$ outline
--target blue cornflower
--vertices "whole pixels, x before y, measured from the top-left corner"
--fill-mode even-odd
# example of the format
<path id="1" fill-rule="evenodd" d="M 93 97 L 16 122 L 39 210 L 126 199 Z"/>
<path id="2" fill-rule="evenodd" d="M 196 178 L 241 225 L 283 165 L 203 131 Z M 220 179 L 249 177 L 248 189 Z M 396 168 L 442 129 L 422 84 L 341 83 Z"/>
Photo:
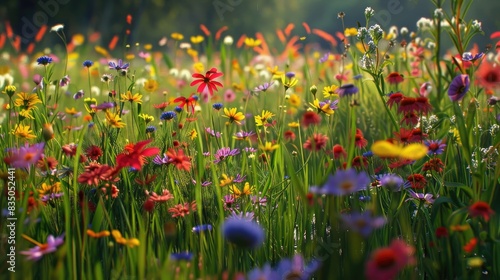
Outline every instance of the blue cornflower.
<path id="1" fill-rule="evenodd" d="M 293 72 L 288 72 L 284 75 L 287 77 L 291 79 L 291 78 L 295 77 L 295 73 Z"/>
<path id="2" fill-rule="evenodd" d="M 83 66 L 89 68 L 93 65 L 93 61 L 89 60 L 85 60 L 83 63 Z"/>
<path id="3" fill-rule="evenodd" d="M 170 256 L 171 259 L 177 261 L 190 261 L 192 260 L 193 254 L 189 252 L 182 252 L 180 253 L 171 253 Z"/>
<path id="4" fill-rule="evenodd" d="M 263 244 L 265 238 L 265 234 L 263 229 L 260 225 L 253 221 L 243 218 L 232 216 L 223 223 L 222 228 L 223 235 L 227 241 L 236 245 L 237 246 L 245 248 L 255 248 Z"/>
<path id="5" fill-rule="evenodd" d="M 37 59 L 38 65 L 44 65 L 44 66 L 48 64 L 52 63 L 53 59 L 51 57 L 47 56 L 42 56 Z"/>
<path id="6" fill-rule="evenodd" d="M 202 224 L 204 225 L 199 225 L 192 228 L 192 232 L 195 233 L 199 233 L 205 231 L 211 231 L 213 229 L 212 225 L 208 224 Z"/>
<path id="7" fill-rule="evenodd" d="M 369 177 L 363 170 L 359 173 L 353 168 L 346 170 L 338 170 L 334 175 L 330 175 L 322 188 L 315 187 L 311 187 L 310 191 L 314 193 L 332 195 L 336 195 L 340 196 L 350 194 L 358 191 L 363 190 L 372 182 Z"/>
<path id="8" fill-rule="evenodd" d="M 373 156 L 373 152 L 372 151 L 368 151 L 362 154 L 363 157 L 368 157 L 366 158 L 371 157 Z"/>
<path id="9" fill-rule="evenodd" d="M 170 120 L 176 117 L 178 115 L 173 111 L 166 111 L 168 112 L 163 112 L 160 117 L 161 120 Z"/>
<path id="10" fill-rule="evenodd" d="M 118 63 L 113 62 L 109 62 L 108 64 L 110 69 L 114 69 L 118 71 L 121 70 L 127 70 L 129 66 L 129 63 L 127 63 L 123 64 L 123 62 L 120 58 L 118 61 Z"/>
<path id="11" fill-rule="evenodd" d="M 213 109 L 214 109 L 218 111 L 222 109 L 223 108 L 223 104 L 221 103 L 215 103 L 212 105 Z"/>
<path id="12" fill-rule="evenodd" d="M 147 132 L 145 133 L 154 133 L 156 131 L 156 127 L 154 126 L 147 126 L 145 131 Z"/>
<path id="13" fill-rule="evenodd" d="M 341 97 L 354 95 L 354 94 L 358 93 L 359 90 L 358 89 L 355 85 L 351 84 L 345 84 L 335 90 L 335 94 L 336 93 Z"/>
<path id="14" fill-rule="evenodd" d="M 176 106 L 174 109 L 175 112 L 180 113 L 182 112 L 183 108 L 179 106 Z"/>

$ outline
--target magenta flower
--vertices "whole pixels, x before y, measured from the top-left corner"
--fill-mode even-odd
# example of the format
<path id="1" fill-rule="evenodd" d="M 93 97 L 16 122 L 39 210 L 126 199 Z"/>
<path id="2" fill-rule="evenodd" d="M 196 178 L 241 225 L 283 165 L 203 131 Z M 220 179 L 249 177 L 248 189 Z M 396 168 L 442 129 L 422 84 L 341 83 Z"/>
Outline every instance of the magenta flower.
<path id="1" fill-rule="evenodd" d="M 48 254 L 56 251 L 58 247 L 64 243 L 64 234 L 62 234 L 62 235 L 58 237 L 54 237 L 53 235 L 49 235 L 47 238 L 47 243 L 43 244 L 39 244 L 36 246 L 32 248 L 27 251 L 21 251 L 20 253 L 29 257 L 26 258 L 29 260 L 37 261 L 41 259 L 45 254 Z"/>
<path id="2" fill-rule="evenodd" d="M 463 74 L 456 76 L 451 83 L 448 90 L 448 94 L 451 101 L 456 102 L 461 100 L 465 95 L 468 91 L 470 86 L 470 80 L 468 75 L 466 74 Z"/>
<path id="3" fill-rule="evenodd" d="M 41 159 L 44 149 L 44 143 L 38 143 L 30 146 L 27 144 L 24 146 L 17 149 L 15 148 L 8 149 L 7 152 L 8 156 L 4 158 L 4 162 L 14 168 L 28 168 L 32 165 L 37 163 L 37 161 Z"/>

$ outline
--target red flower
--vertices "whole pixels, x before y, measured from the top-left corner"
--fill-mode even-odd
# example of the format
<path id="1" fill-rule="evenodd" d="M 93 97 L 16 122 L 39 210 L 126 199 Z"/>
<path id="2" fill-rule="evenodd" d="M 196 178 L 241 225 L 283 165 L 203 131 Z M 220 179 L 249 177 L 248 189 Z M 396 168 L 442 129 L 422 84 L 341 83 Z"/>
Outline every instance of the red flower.
<path id="1" fill-rule="evenodd" d="M 169 160 L 169 163 L 175 165 L 177 169 L 189 171 L 191 167 L 191 161 L 189 157 L 185 155 L 183 150 L 179 149 L 180 150 L 176 150 L 170 149 L 165 153 Z"/>
<path id="2" fill-rule="evenodd" d="M 294 132 L 290 130 L 288 130 L 284 132 L 284 136 L 285 140 L 290 141 L 294 141 L 296 138 L 296 136 Z"/>
<path id="3" fill-rule="evenodd" d="M 500 66 L 496 65 L 494 65 L 486 61 L 484 61 L 481 65 L 476 73 L 477 77 L 477 80 L 480 85 L 488 89 L 491 89 L 500 86 Z"/>
<path id="4" fill-rule="evenodd" d="M 301 121 L 304 127 L 307 127 L 311 125 L 317 125 L 321 122 L 321 118 L 317 113 L 310 111 L 308 111 L 303 114 L 302 119 Z"/>
<path id="5" fill-rule="evenodd" d="M 206 87 L 207 87 L 210 94 L 212 97 L 214 89 L 216 91 L 217 91 L 217 87 L 223 87 L 223 85 L 219 82 L 213 80 L 223 75 L 223 73 L 219 72 L 216 68 L 212 68 L 208 71 L 207 71 L 205 76 L 199 73 L 196 73 L 191 76 L 196 79 L 192 82 L 191 82 L 190 86 L 194 86 L 198 84 L 197 92 L 202 94 Z"/>
<path id="6" fill-rule="evenodd" d="M 195 106 L 196 103 L 198 99 L 198 96 L 191 94 L 188 98 L 184 97 L 179 97 L 173 100 L 175 101 L 172 102 L 176 103 L 180 103 L 178 106 L 182 108 L 182 107 L 187 106 L 185 107 L 189 110 L 190 108 L 191 113 L 194 114 Z"/>
<path id="7" fill-rule="evenodd" d="M 137 170 L 141 170 L 143 165 L 147 162 L 144 158 L 157 155 L 160 151 L 158 147 L 143 148 L 150 143 L 152 139 L 141 141 L 134 144 L 126 144 L 124 153 L 117 155 L 116 159 L 117 165 L 121 168 L 129 166 Z"/>
<path id="8" fill-rule="evenodd" d="M 391 109 L 394 104 L 400 105 L 399 104 L 400 102 L 404 96 L 403 94 L 399 92 L 396 92 L 389 95 L 389 101 L 388 99 L 387 104 Z"/>
<path id="9" fill-rule="evenodd" d="M 411 126 L 415 126 L 418 124 L 419 120 L 419 119 L 418 115 L 413 112 L 409 112 L 405 114 L 401 121 L 401 124 L 405 123 L 406 125 Z"/>
<path id="10" fill-rule="evenodd" d="M 443 172 L 444 164 L 439 158 L 434 158 L 432 159 L 431 159 L 427 162 L 424 165 L 422 171 L 434 171 L 438 173 L 439 173 Z"/>
<path id="11" fill-rule="evenodd" d="M 389 247 L 380 248 L 373 252 L 370 258 L 366 264 L 365 270 L 366 278 L 369 280 L 388 280 L 395 279 L 401 270 L 408 265 L 413 265 L 415 262 L 414 254 L 415 248 L 400 240 L 394 240 Z"/>
<path id="12" fill-rule="evenodd" d="M 403 75 L 400 74 L 396 72 L 392 72 L 386 78 L 389 84 L 398 84 L 402 82 L 403 82 L 404 78 Z"/>
<path id="13" fill-rule="evenodd" d="M 360 129 L 356 129 L 355 140 L 355 145 L 359 148 L 363 148 L 367 145 L 368 141 L 364 138 L 362 131 Z"/>
<path id="14" fill-rule="evenodd" d="M 411 188 L 416 189 L 423 189 L 426 185 L 427 182 L 424 176 L 420 174 L 412 174 L 407 177 L 407 179 L 410 183 L 411 184 Z"/>
<path id="15" fill-rule="evenodd" d="M 427 97 L 417 97 L 416 99 L 417 111 L 422 114 L 427 114 L 432 110 L 432 106 L 430 105 L 429 100 Z"/>
<path id="16" fill-rule="evenodd" d="M 466 253 L 470 253 L 474 251 L 474 250 L 477 245 L 478 240 L 475 237 L 471 239 L 467 244 L 463 246 L 463 248 Z"/>
<path id="17" fill-rule="evenodd" d="M 403 113 L 403 114 L 411 112 L 416 111 L 418 110 L 419 106 L 417 103 L 417 99 L 413 97 L 405 97 L 405 96 L 400 100 L 399 104 L 398 113 Z"/>
<path id="18" fill-rule="evenodd" d="M 303 145 L 303 146 L 306 150 L 313 151 L 319 151 L 325 148 L 328 140 L 327 136 L 320 133 L 314 133 L 313 136 L 306 140 L 306 141 Z"/>
<path id="19" fill-rule="evenodd" d="M 436 233 L 436 237 L 440 238 L 444 237 L 448 237 L 449 236 L 448 229 L 445 227 L 438 227 L 436 230 L 435 235 Z"/>
<path id="20" fill-rule="evenodd" d="M 341 157 L 346 158 L 347 156 L 347 154 L 345 150 L 341 145 L 337 144 L 333 147 L 334 160 L 335 159 L 339 159 Z"/>
<path id="21" fill-rule="evenodd" d="M 469 207 L 469 214 L 471 217 L 475 217 L 482 216 L 485 221 L 489 221 L 490 215 L 492 215 L 494 212 L 487 203 L 482 201 L 478 201 Z"/>
<path id="22" fill-rule="evenodd" d="M 96 161 L 101 157 L 103 153 L 100 147 L 95 145 L 90 145 L 86 150 L 86 156 L 92 160 Z"/>

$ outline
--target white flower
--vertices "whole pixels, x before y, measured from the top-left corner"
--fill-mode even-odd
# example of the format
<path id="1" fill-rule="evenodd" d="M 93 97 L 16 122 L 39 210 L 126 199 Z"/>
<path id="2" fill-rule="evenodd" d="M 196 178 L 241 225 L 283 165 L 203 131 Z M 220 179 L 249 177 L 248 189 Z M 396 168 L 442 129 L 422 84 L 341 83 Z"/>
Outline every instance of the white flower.
<path id="1" fill-rule="evenodd" d="M 234 41 L 232 37 L 230 36 L 225 36 L 224 40 L 223 41 L 224 44 L 230 46 L 228 45 L 232 45 Z"/>
<path id="2" fill-rule="evenodd" d="M 176 68 L 171 68 L 169 71 L 169 75 L 176 77 L 178 77 L 179 73 L 179 70 Z"/>
<path id="3" fill-rule="evenodd" d="M 407 35 L 409 31 L 407 27 L 402 27 L 400 31 L 400 34 L 403 35 Z"/>
<path id="4" fill-rule="evenodd" d="M 186 42 L 181 43 L 179 46 L 181 49 L 189 49 L 191 48 L 191 44 Z"/>
<path id="5" fill-rule="evenodd" d="M 367 7 L 365 10 L 365 17 L 367 18 L 371 18 L 374 14 L 375 13 L 373 9 L 371 7 Z"/>
<path id="6" fill-rule="evenodd" d="M 64 25 L 62 24 L 57 24 L 53 26 L 50 31 L 53 32 L 57 32 L 63 29 L 64 27 Z"/>
<path id="7" fill-rule="evenodd" d="M 475 19 L 472 23 L 472 30 L 475 31 L 482 32 L 482 23 L 480 21 L 476 20 Z"/>

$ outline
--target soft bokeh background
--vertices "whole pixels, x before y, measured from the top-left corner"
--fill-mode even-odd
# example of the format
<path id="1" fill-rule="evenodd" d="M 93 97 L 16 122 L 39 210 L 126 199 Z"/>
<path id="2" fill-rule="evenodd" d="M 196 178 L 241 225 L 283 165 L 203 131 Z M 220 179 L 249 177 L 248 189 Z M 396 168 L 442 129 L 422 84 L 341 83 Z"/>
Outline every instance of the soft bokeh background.
<path id="1" fill-rule="evenodd" d="M 176 31 L 189 36 L 200 34 L 199 24 L 206 24 L 212 32 L 225 25 L 229 26 L 228 34 L 238 36 L 243 33 L 251 35 L 258 31 L 265 32 L 272 45 L 274 31 L 278 28 L 283 28 L 290 22 L 295 23 L 298 28 L 295 32 L 303 31 L 299 24 L 306 22 L 313 28 L 320 28 L 332 34 L 342 29 L 340 20 L 337 19 L 337 14 L 342 11 L 346 13 L 346 26 L 355 27 L 358 21 L 364 23 L 363 11 L 365 7 L 370 6 L 375 9 L 379 17 L 378 21 L 385 30 L 392 25 L 407 26 L 411 31 L 416 29 L 415 23 L 421 17 L 431 17 L 434 9 L 431 0 L 362 0 L 344 1 L 306 0 L 194 0 L 176 1 L 154 0 L 129 0 L 113 1 L 91 0 L 87 1 L 67 0 L 2 0 L 0 11 L 0 31 L 4 32 L 4 21 L 10 21 L 18 35 L 29 30 L 29 24 L 46 21 L 49 26 L 60 23 L 64 23 L 67 34 L 81 33 L 86 34 L 95 31 L 101 32 L 103 42 L 107 42 L 114 34 L 123 35 L 126 27 L 125 18 L 127 14 L 133 15 L 132 32 L 130 42 L 155 43 L 162 37 Z M 497 14 L 500 9 L 500 1 L 475 0 L 470 9 L 469 19 L 479 19 L 483 24 L 485 36 L 476 38 L 475 42 L 484 45 L 489 42 L 488 38 L 491 33 L 500 29 L 500 18 Z M 391 5 L 397 7 L 401 6 L 401 12 L 391 14 Z M 451 1 L 443 1 L 445 7 L 449 8 Z"/>

